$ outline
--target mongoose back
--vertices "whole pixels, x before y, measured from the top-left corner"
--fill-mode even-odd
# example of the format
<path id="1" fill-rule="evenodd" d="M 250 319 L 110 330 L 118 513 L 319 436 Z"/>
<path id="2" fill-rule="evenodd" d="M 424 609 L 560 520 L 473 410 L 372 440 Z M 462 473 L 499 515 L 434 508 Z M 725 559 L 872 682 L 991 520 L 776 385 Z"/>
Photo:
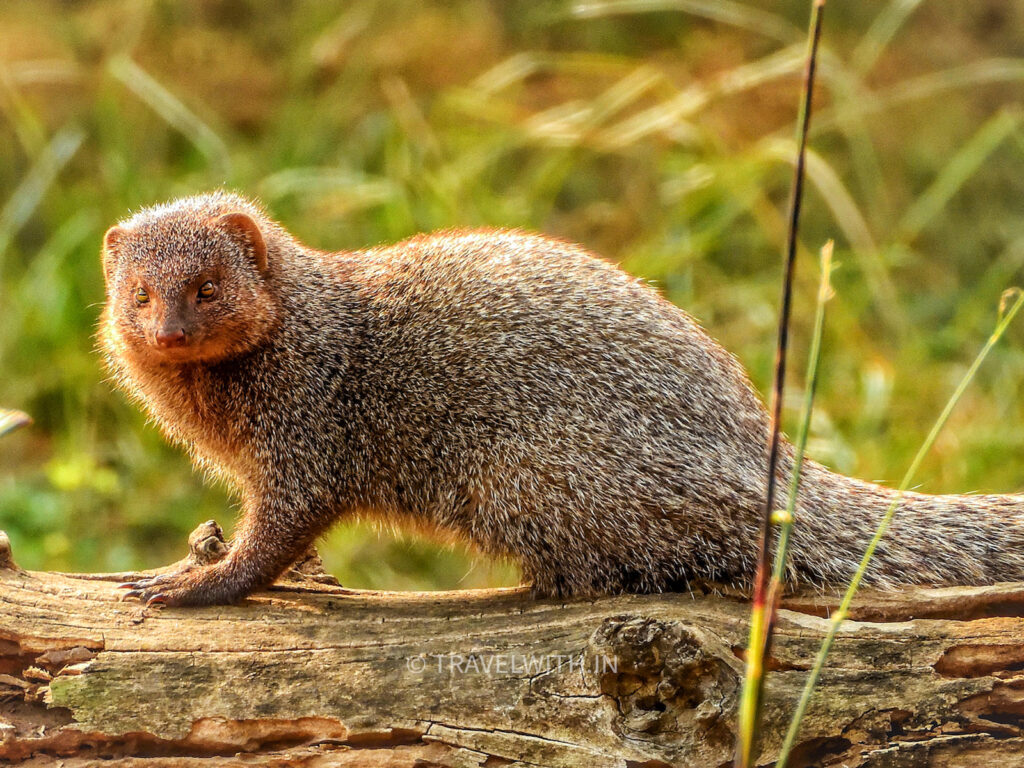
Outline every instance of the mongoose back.
<path id="1" fill-rule="evenodd" d="M 102 252 L 108 295 L 99 336 L 116 379 L 200 465 L 229 479 L 241 493 L 244 508 L 229 556 L 214 565 L 188 569 L 131 584 L 133 597 L 177 605 L 229 603 L 271 582 L 337 519 L 365 515 L 452 531 L 489 553 L 514 558 L 541 597 L 679 590 L 692 578 L 746 584 L 753 574 L 765 486 L 769 417 L 741 366 L 688 316 L 649 286 L 573 244 L 512 230 L 444 231 L 360 252 L 327 253 L 302 246 L 253 201 L 217 191 L 143 210 L 108 231 Z M 1024 496 L 907 494 L 868 574 L 873 583 L 983 583 L 1024 578 Z M 825 585 L 847 581 L 895 491 L 835 474 L 811 461 L 803 472 L 790 569 L 793 579 Z M 792 465 L 792 449 L 786 444 L 778 472 L 784 487 Z"/>

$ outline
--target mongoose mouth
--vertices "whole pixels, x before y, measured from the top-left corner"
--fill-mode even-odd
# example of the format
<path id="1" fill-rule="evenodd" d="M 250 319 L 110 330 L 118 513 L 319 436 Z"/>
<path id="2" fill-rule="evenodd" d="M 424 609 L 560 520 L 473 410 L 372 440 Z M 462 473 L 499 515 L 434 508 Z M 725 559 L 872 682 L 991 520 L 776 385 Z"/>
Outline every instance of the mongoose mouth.
<path id="1" fill-rule="evenodd" d="M 184 337 L 170 344 L 161 342 L 159 338 L 150 340 L 146 350 L 150 356 L 161 362 L 180 363 L 196 362 L 210 357 L 209 345 L 190 337 Z"/>

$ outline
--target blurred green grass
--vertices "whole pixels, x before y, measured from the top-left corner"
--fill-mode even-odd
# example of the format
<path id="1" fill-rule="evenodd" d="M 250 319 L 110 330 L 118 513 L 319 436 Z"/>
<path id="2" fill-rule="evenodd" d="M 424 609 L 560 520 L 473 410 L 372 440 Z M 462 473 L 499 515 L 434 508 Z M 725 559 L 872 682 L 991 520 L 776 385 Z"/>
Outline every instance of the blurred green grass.
<path id="1" fill-rule="evenodd" d="M 0 406 L 29 412 L 37 423 L 0 442 L 0 527 L 10 532 L 17 561 L 30 568 L 108 570 L 157 566 L 181 555 L 188 530 L 211 516 L 229 524 L 236 505 L 223 488 L 208 486 L 140 414 L 105 383 L 92 338 L 103 294 L 97 251 L 104 228 L 132 209 L 223 184 L 260 197 L 289 228 L 316 248 L 357 248 L 440 227 L 495 225 L 535 229 L 580 242 L 657 284 L 742 359 L 763 392 L 770 370 L 805 3 L 619 0 L 574 3 L 511 1 L 208 2 L 7 0 L 0 11 Z M 828 5 L 802 236 L 811 251 L 833 236 L 840 263 L 809 454 L 841 471 L 874 480 L 896 481 L 932 420 L 991 328 L 1002 288 L 1024 282 L 1024 139 L 1020 107 L 1024 69 L 1024 2 L 989 0 L 969 4 L 893 1 Z M 922 488 L 931 491 L 1020 491 L 1024 485 L 1024 333 L 1016 328 L 966 396 L 925 469 Z M 347 524 L 330 535 L 322 551 L 330 569 L 352 587 L 428 588 L 516 583 L 512 566 L 367 524 Z M 806 348 L 816 276 L 808 250 L 799 269 L 793 349 Z M 795 380 L 789 388 L 792 420 L 801 395 Z"/>

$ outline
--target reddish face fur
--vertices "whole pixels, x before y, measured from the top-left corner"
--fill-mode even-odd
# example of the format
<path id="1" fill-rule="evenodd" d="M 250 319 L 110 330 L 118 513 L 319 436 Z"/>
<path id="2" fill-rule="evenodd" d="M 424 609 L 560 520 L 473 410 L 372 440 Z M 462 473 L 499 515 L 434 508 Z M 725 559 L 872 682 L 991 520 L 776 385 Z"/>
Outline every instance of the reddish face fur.
<path id="1" fill-rule="evenodd" d="M 237 211 L 211 211 L 209 217 L 184 220 L 179 216 L 150 214 L 132 219 L 110 229 L 105 236 L 103 259 L 108 297 L 104 320 L 108 341 L 116 345 L 116 353 L 142 364 L 178 364 L 211 363 L 245 354 L 266 338 L 276 315 L 276 302 L 267 287 L 269 275 L 267 247 L 258 225 L 249 214 Z M 254 322 L 254 318 L 265 318 L 267 322 Z M 167 243 L 178 244 L 173 248 L 163 247 Z"/>

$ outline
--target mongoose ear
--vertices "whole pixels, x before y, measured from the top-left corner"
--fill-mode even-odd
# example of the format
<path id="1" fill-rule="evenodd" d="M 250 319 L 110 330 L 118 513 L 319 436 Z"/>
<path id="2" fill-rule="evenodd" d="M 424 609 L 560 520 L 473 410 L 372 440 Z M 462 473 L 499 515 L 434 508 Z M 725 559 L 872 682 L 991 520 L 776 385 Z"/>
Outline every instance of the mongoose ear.
<path id="1" fill-rule="evenodd" d="M 119 244 L 127 233 L 124 229 L 118 226 L 113 226 L 105 233 L 103 241 L 103 247 L 101 257 L 105 278 L 108 283 L 111 281 L 116 260 L 116 249 Z"/>
<path id="2" fill-rule="evenodd" d="M 222 214 L 218 219 L 219 223 L 242 237 L 251 249 L 253 260 L 261 274 L 267 271 L 267 250 L 264 238 L 257 222 L 250 216 L 241 212 Z"/>

